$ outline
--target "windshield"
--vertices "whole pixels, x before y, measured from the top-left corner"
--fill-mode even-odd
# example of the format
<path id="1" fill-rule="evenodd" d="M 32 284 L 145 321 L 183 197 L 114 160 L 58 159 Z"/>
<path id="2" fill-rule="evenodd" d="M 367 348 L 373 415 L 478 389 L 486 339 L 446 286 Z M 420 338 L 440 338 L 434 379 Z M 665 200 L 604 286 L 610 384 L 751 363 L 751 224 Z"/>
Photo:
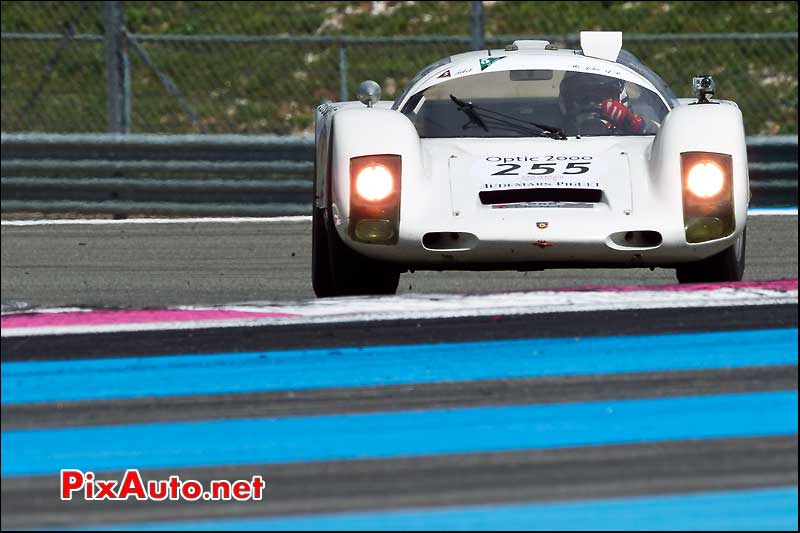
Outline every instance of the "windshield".
<path id="1" fill-rule="evenodd" d="M 451 95 L 485 110 L 516 117 L 520 121 L 547 125 L 564 130 L 568 136 L 654 135 L 668 112 L 668 108 L 657 94 L 633 82 L 593 73 L 552 70 L 511 70 L 477 74 L 449 80 L 432 86 L 412 96 L 401 111 L 415 124 L 420 138 L 488 137 L 531 137 L 530 129 L 509 127 L 494 121 L 476 121 L 473 113 L 454 103 Z"/>
<path id="2" fill-rule="evenodd" d="M 628 51 L 623 49 L 619 54 L 617 60 L 618 63 L 627 67 L 641 75 L 651 83 L 663 95 L 668 99 L 670 107 L 674 107 L 678 101 L 677 97 L 669 86 L 659 75 L 643 64 L 640 61 L 636 56 Z"/>
<path id="3" fill-rule="evenodd" d="M 392 107 L 393 110 L 397 110 L 399 104 L 406 96 L 411 89 L 411 88 L 415 86 L 417 82 L 436 69 L 451 62 L 451 57 L 445 57 L 425 67 L 413 78 L 409 81 L 404 90 L 395 101 Z"/>

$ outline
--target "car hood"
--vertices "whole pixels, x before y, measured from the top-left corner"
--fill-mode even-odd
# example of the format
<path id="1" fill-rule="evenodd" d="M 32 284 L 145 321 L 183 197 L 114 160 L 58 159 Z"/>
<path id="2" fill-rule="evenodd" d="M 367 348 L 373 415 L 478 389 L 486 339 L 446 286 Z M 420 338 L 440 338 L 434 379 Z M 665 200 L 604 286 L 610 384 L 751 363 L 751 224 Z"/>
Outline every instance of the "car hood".
<path id="1" fill-rule="evenodd" d="M 631 189 L 631 159 L 644 159 L 654 137 L 584 137 L 560 141 L 547 138 L 525 139 L 422 139 L 422 150 L 426 174 L 437 180 L 450 180 L 451 202 L 455 205 L 474 205 L 476 201 L 489 208 L 533 201 L 544 201 L 568 204 L 602 202 L 624 209 L 630 205 Z M 513 191 L 526 191 L 524 195 L 514 196 Z M 544 192 L 533 193 L 536 188 Z"/>

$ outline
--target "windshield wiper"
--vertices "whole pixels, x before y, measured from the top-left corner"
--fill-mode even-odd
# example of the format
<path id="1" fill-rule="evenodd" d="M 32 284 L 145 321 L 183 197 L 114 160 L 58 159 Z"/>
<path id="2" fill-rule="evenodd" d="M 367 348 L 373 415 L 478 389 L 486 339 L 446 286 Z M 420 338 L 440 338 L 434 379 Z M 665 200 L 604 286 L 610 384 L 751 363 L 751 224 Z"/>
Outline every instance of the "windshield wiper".
<path id="1" fill-rule="evenodd" d="M 465 102 L 458 99 L 452 95 L 449 97 L 458 105 L 459 109 L 465 113 L 470 119 L 470 123 L 468 123 L 461 129 L 465 129 L 472 122 L 474 122 L 480 126 L 484 131 L 488 132 L 489 130 L 485 123 L 477 113 L 475 112 L 474 107 L 471 103 Z"/>
<path id="2" fill-rule="evenodd" d="M 549 133 L 545 132 L 526 124 L 519 124 L 500 118 L 490 116 L 486 116 L 482 119 L 494 130 L 506 130 L 527 133 L 539 137 L 552 137 Z M 494 124 L 489 122 L 490 120 L 495 122 Z"/>
<path id="3" fill-rule="evenodd" d="M 481 127 L 488 132 L 489 130 L 485 122 L 475 110 L 476 109 L 481 109 L 469 102 L 462 101 L 453 95 L 449 97 L 456 103 L 459 108 L 459 110 L 465 112 L 471 120 L 461 128 L 466 129 L 473 121 Z M 493 120 L 498 122 L 502 125 L 509 126 L 517 131 L 523 131 L 541 136 L 542 132 L 531 128 L 529 125 L 517 124 L 491 116 L 486 116 L 485 120 Z"/>
<path id="4" fill-rule="evenodd" d="M 462 100 L 450 94 L 451 100 L 463 111 L 471 118 L 477 122 L 480 118 L 476 110 L 497 116 L 491 116 L 485 117 L 508 125 L 516 127 L 524 126 L 528 127 L 533 126 L 542 131 L 536 132 L 541 135 L 546 136 L 559 140 L 566 140 L 567 137 L 563 129 L 557 127 L 544 125 L 526 121 L 521 119 L 492 110 L 484 108 Z M 481 121 L 478 123 L 486 130 L 485 123 Z"/>

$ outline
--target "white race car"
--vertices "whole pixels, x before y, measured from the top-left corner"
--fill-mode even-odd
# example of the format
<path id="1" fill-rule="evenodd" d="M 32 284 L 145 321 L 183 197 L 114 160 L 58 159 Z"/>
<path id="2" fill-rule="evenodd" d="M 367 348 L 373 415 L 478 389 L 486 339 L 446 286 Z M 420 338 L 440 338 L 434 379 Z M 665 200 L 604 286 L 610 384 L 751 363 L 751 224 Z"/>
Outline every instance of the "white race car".
<path id="1" fill-rule="evenodd" d="M 735 102 L 709 99 L 715 87 L 710 75 L 693 78 L 694 99 L 678 99 L 663 80 L 623 48 L 620 32 L 581 32 L 581 50 L 558 49 L 545 41 L 517 41 L 504 49 L 476 51 L 448 57 L 429 66 L 414 77 L 396 101 L 380 101 L 380 87 L 373 81 L 361 83 L 358 101 L 323 104 L 316 112 L 316 167 L 313 219 L 313 287 L 318 296 L 395 293 L 401 272 L 409 270 L 535 270 L 577 267 L 675 267 L 680 282 L 735 281 L 742 279 L 745 262 L 745 225 L 750 196 L 748 166 L 742 115 Z"/>

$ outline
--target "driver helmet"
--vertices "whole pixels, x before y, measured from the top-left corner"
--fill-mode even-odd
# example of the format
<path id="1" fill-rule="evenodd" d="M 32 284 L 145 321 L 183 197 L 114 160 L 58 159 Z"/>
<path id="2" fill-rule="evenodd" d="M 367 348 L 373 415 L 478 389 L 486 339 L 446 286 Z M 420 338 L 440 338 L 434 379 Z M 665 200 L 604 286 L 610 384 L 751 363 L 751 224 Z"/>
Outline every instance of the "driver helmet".
<path id="1" fill-rule="evenodd" d="M 559 103 L 562 111 L 566 117 L 578 118 L 580 116 L 592 115 L 599 116 L 602 103 L 608 99 L 615 100 L 628 106 L 628 100 L 624 82 L 617 78 L 595 74 L 568 71 L 564 76 L 560 85 Z"/>

